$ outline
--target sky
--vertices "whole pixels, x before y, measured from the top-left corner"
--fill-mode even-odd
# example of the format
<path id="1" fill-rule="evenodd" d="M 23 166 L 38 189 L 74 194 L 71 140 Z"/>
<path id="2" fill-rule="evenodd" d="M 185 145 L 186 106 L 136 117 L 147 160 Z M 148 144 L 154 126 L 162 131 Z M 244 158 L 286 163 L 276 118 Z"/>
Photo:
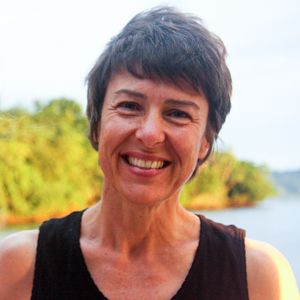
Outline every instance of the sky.
<path id="1" fill-rule="evenodd" d="M 184 12 L 192 13 L 202 18 L 208 29 L 221 37 L 227 47 L 228 55 L 227 62 L 232 74 L 233 82 L 232 110 L 221 131 L 217 149 L 225 149 L 232 152 L 238 159 L 252 162 L 256 165 L 266 165 L 271 171 L 291 171 L 300 169 L 300 0 L 175 0 L 171 1 L 151 0 L 118 0 L 114 1 L 94 0 L 53 0 L 49 1 L 29 0 L 12 0 L 0 2 L 0 110 L 6 110 L 16 105 L 31 109 L 36 99 L 45 103 L 53 99 L 64 97 L 76 100 L 86 110 L 86 92 L 85 77 L 111 37 L 117 34 L 133 16 L 143 10 L 160 5 L 173 6 Z"/>

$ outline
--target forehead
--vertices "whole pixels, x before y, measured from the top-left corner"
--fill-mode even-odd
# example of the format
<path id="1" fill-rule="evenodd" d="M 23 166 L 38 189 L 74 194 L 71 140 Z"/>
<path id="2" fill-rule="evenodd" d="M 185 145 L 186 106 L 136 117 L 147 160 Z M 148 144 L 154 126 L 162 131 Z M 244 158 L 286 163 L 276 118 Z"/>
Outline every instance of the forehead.
<path id="1" fill-rule="evenodd" d="M 108 85 L 106 90 L 106 94 L 115 93 L 119 90 L 125 89 L 138 91 L 148 93 L 172 94 L 180 96 L 191 97 L 197 97 L 206 98 L 204 94 L 200 88 L 196 91 L 192 86 L 181 78 L 172 79 L 168 78 L 163 78 L 157 75 L 155 75 L 150 78 L 139 78 L 131 74 L 127 71 L 121 71 L 114 74 L 111 78 Z"/>

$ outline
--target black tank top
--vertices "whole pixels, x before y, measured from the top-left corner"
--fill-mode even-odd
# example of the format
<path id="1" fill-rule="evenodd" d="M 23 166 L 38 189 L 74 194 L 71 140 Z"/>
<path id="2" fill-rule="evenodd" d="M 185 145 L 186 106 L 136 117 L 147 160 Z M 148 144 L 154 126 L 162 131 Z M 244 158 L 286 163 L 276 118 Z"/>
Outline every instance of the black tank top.
<path id="1" fill-rule="evenodd" d="M 79 242 L 82 212 L 75 212 L 64 218 L 60 219 L 52 219 L 43 223 L 40 229 L 37 250 L 34 281 L 31 300 L 78 300 L 100 300 L 107 299 L 96 286 L 86 266 Z M 184 282 L 172 300 L 248 300 L 244 236 L 244 231 L 233 226 L 225 226 L 199 216 L 201 221 L 200 240 L 192 266 Z"/>

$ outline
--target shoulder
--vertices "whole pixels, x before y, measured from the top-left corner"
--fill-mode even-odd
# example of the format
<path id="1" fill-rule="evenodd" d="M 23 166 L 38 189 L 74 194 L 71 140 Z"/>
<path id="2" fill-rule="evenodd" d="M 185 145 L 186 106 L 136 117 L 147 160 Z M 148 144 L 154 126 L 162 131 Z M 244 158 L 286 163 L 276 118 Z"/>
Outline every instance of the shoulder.
<path id="1" fill-rule="evenodd" d="M 0 300 L 11 299 L 30 299 L 34 275 L 35 262 L 36 250 L 39 230 L 31 230 L 29 231 L 23 231 L 10 235 L 0 242 Z"/>
<path id="2" fill-rule="evenodd" d="M 249 300 L 262 300 L 266 299 L 273 300 L 285 299 L 294 300 L 299 300 L 299 295 L 295 279 L 291 267 L 283 255 L 275 248 L 269 244 L 247 239 L 245 240 L 246 254 L 247 276 L 249 296 Z"/>

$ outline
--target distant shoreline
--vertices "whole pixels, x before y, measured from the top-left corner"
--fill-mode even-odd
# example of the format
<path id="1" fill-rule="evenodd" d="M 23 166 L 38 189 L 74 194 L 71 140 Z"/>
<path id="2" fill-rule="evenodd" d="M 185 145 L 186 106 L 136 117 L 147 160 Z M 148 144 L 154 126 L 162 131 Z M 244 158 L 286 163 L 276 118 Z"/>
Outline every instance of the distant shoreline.
<path id="1" fill-rule="evenodd" d="M 42 224 L 43 222 L 52 218 L 61 218 L 67 215 L 73 211 L 65 211 L 67 212 L 56 214 L 48 215 L 42 214 L 44 215 L 30 216 L 29 217 L 21 216 L 7 215 L 5 221 L 3 226 L 10 226 L 21 225 L 19 226 L 30 224 Z M 222 203 L 217 203 L 205 205 L 201 204 L 197 205 L 196 203 L 192 203 L 186 207 L 187 210 L 194 211 L 209 211 L 207 210 L 215 211 L 227 209 L 232 208 L 239 208 L 252 207 L 256 205 L 258 203 L 254 202 L 253 202 L 241 205 L 235 203 L 232 205 L 225 205 Z M 1 231 L 1 226 L 0 228 Z M 0 224 L 1 225 L 1 221 Z"/>

